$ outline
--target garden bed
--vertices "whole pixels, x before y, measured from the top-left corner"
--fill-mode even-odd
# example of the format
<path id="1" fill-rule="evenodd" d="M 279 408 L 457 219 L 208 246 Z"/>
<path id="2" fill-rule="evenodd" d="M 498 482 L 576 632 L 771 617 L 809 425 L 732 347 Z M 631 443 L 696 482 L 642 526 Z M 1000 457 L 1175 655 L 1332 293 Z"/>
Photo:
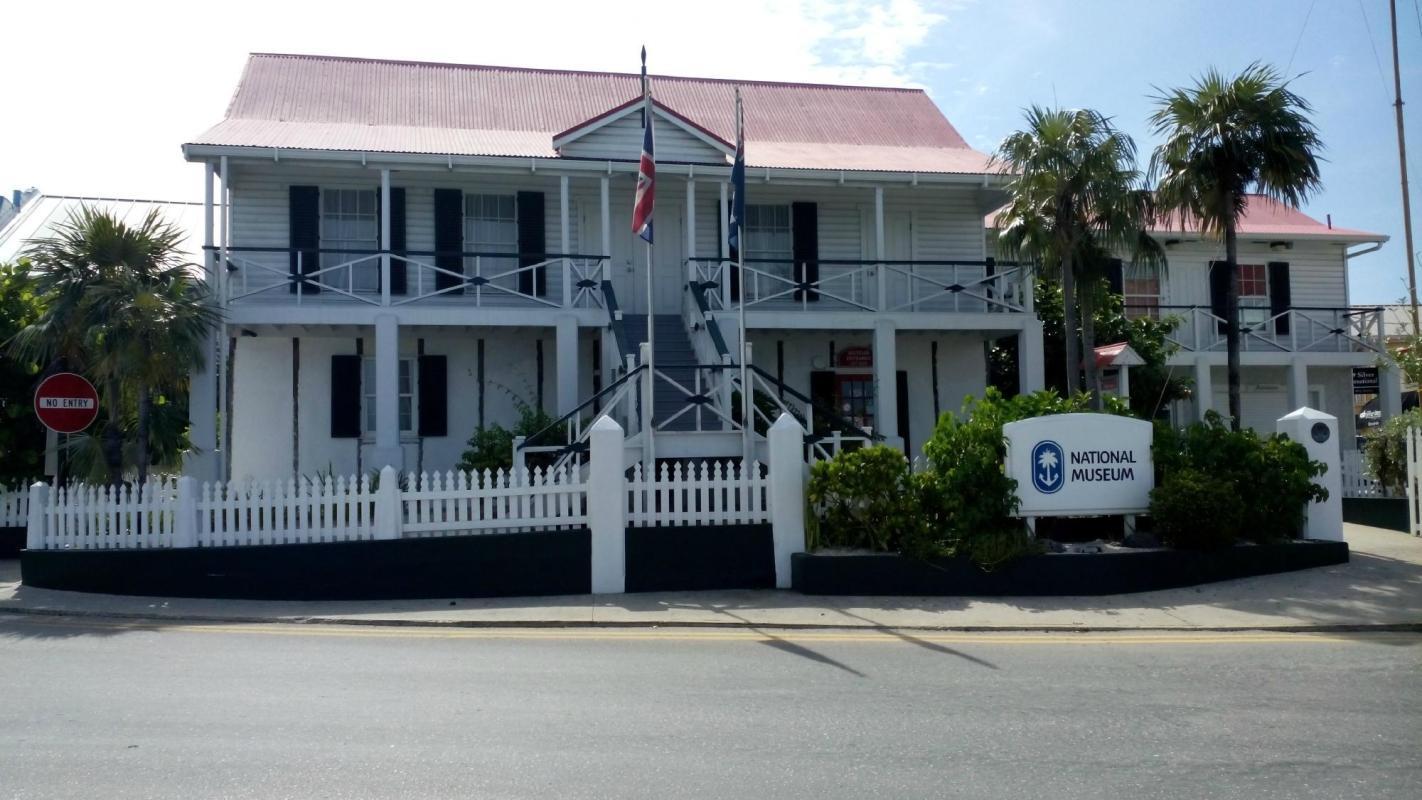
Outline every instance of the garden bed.
<path id="1" fill-rule="evenodd" d="M 1350 555 L 1346 542 L 1307 540 L 1277 544 L 1240 546 L 1209 552 L 1161 549 L 1139 550 L 1109 548 L 1106 552 L 1089 554 L 1048 554 L 1025 557 L 992 572 L 985 572 L 966 558 L 919 560 L 890 553 L 800 553 L 792 556 L 792 587 L 810 595 L 991 596 L 1106 595 L 1157 590 L 1346 563 Z"/>

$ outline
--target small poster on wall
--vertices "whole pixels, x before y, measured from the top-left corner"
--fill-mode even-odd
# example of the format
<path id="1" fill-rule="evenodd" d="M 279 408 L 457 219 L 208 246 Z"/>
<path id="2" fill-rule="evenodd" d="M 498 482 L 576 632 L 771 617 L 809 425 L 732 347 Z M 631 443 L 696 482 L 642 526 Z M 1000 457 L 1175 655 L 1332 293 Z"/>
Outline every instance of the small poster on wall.
<path id="1" fill-rule="evenodd" d="M 840 349 L 836 357 L 836 366 L 842 368 L 871 368 L 873 364 L 873 352 L 870 346 L 849 346 Z"/>

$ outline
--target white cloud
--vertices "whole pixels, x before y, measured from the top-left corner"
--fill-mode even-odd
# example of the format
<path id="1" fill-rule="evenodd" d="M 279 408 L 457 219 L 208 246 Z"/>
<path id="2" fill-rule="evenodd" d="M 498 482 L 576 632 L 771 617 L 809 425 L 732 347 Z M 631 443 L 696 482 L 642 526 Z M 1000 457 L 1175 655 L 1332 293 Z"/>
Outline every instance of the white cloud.
<path id="1" fill-rule="evenodd" d="M 636 72 L 640 46 L 648 46 L 650 70 L 664 74 L 918 86 L 929 72 L 943 68 L 917 52 L 958 4 L 955 0 L 795 0 L 766 4 L 742 0 L 718 3 L 553 1 L 453 4 L 431 0 L 402 0 L 398 4 L 294 3 L 289 0 L 246 0 L 240 7 L 159 0 L 107 2 L 22 3 L 8 9 L 0 47 L 6 58 L 6 123 L 0 130 L 0 189 L 33 183 L 50 192 L 124 194 L 169 198 L 194 197 L 199 192 L 200 173 L 182 161 L 178 145 L 220 120 L 249 51 L 268 51 Z"/>

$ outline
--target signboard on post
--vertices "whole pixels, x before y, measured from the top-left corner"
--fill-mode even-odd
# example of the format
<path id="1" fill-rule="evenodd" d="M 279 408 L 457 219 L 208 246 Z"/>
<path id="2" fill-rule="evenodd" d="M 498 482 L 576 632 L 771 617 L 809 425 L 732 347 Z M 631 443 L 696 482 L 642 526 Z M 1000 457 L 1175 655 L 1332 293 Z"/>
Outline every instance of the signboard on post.
<path id="1" fill-rule="evenodd" d="M 1021 502 L 1018 517 L 1077 516 L 1145 513 L 1149 507 L 1149 494 L 1155 483 L 1151 453 L 1153 426 L 1144 420 L 1106 414 L 1076 413 L 1038 417 L 1005 424 L 1003 430 L 1007 443 L 1006 472 L 1017 481 L 1017 496 Z"/>
<path id="2" fill-rule="evenodd" d="M 1378 366 L 1370 367 L 1353 367 L 1352 372 L 1353 391 L 1354 395 L 1363 394 L 1380 394 L 1380 379 Z"/>
<path id="3" fill-rule="evenodd" d="M 94 422 L 98 412 L 98 395 L 93 385 L 82 376 L 72 373 L 58 373 L 43 380 L 35 392 L 34 403 L 36 415 L 46 427 L 58 433 L 68 434 L 80 432 Z"/>

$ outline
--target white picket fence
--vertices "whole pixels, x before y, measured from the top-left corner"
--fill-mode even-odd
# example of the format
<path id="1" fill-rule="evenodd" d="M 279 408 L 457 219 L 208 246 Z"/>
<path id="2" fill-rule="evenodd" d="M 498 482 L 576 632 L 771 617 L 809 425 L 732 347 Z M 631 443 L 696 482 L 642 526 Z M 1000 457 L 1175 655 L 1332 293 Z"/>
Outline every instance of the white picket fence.
<path id="1" fill-rule="evenodd" d="M 375 497 L 369 476 L 310 479 L 258 482 L 204 483 L 197 503 L 196 546 L 227 546 L 311 543 L 368 540 L 375 538 Z"/>
<path id="2" fill-rule="evenodd" d="M 410 475 L 400 494 L 404 535 L 417 537 L 580 527 L 587 523 L 586 485 L 570 466 L 554 469 L 544 468 L 472 473 L 456 472 Z"/>
<path id="3" fill-rule="evenodd" d="M 764 466 L 758 461 L 745 468 L 742 463 L 702 462 L 682 462 L 672 466 L 662 462 L 656 476 L 645 475 L 641 463 L 634 466 L 627 484 L 628 524 L 641 527 L 652 526 L 716 525 L 761 523 L 769 521 L 769 481 Z"/>
<path id="4" fill-rule="evenodd" d="M 29 502 L 27 489 L 23 486 L 0 486 L 0 527 L 26 527 L 28 519 L 28 508 Z"/>
<path id="5" fill-rule="evenodd" d="M 1341 453 L 1341 476 L 1343 496 L 1351 498 L 1378 498 L 1386 496 L 1385 490 L 1377 479 L 1368 474 L 1362 451 L 1354 449 L 1343 449 Z"/>
<path id="6" fill-rule="evenodd" d="M 134 549 L 175 546 L 177 482 L 169 480 L 154 480 L 140 487 L 127 485 L 115 487 L 77 484 L 52 490 L 50 502 L 36 513 L 44 514 L 46 534 L 45 549 Z"/>

